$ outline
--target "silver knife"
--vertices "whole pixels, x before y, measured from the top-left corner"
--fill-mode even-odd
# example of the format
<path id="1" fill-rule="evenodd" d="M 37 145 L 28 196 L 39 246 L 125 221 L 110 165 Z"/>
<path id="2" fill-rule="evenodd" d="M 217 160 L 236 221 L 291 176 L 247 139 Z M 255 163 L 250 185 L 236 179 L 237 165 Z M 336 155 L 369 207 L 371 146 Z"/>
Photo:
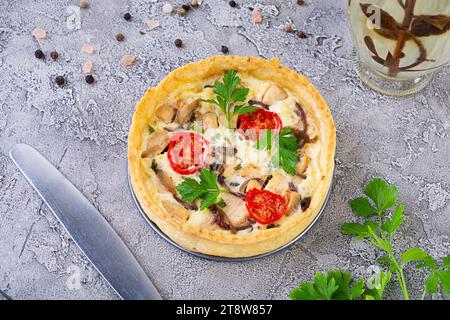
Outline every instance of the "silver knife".
<path id="1" fill-rule="evenodd" d="M 98 271 L 122 299 L 162 299 L 156 288 L 125 244 L 96 208 L 92 205 L 72 183 L 68 180 L 47 160 L 37 151 L 29 145 L 23 144 L 17 144 L 8 152 L 11 158 L 61 223 L 81 250 Z"/>

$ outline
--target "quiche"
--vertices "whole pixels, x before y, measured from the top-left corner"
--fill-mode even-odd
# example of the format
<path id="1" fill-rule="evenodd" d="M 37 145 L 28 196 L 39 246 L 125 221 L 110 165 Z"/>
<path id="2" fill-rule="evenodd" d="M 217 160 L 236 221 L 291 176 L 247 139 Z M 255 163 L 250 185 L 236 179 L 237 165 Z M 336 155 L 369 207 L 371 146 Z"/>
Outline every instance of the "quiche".
<path id="1" fill-rule="evenodd" d="M 169 238 L 188 250 L 221 257 L 249 257 L 272 251 L 288 243 L 308 227 L 317 215 L 324 203 L 331 184 L 334 166 L 335 140 L 335 128 L 329 108 L 315 87 L 303 76 L 281 65 L 277 59 L 268 60 L 256 57 L 215 56 L 208 59 L 186 65 L 171 72 L 158 86 L 150 88 L 136 106 L 128 141 L 128 160 L 131 185 L 138 201 L 146 214 Z"/>

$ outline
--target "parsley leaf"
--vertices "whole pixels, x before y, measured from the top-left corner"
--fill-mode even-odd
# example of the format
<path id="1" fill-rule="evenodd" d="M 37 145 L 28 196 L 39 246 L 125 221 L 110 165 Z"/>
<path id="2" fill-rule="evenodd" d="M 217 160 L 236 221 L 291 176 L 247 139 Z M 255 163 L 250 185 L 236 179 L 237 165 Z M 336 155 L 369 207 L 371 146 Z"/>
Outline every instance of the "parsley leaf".
<path id="1" fill-rule="evenodd" d="M 386 218 L 384 223 L 382 224 L 381 228 L 392 236 L 393 234 L 403 222 L 405 218 L 404 217 L 403 213 L 404 209 L 404 205 L 403 204 L 399 204 L 394 212 L 392 216 L 392 219 Z"/>
<path id="2" fill-rule="evenodd" d="M 239 115 L 249 113 L 255 111 L 259 109 L 258 107 L 249 105 L 247 106 L 240 105 L 236 105 L 234 108 L 233 115 Z"/>
<path id="3" fill-rule="evenodd" d="M 200 205 L 200 209 L 202 210 L 217 202 L 217 199 L 221 191 L 218 186 L 217 182 L 217 178 L 214 173 L 210 171 L 205 169 L 200 169 L 200 181 L 191 178 L 185 179 L 182 183 L 177 185 L 176 188 L 180 195 L 183 201 L 192 202 L 198 198 L 202 199 Z"/>
<path id="4" fill-rule="evenodd" d="M 297 152 L 298 146 L 299 148 L 297 138 L 293 134 L 291 128 L 283 128 L 280 134 L 279 141 L 279 162 L 283 169 L 288 173 L 292 175 L 296 175 L 296 165 L 299 159 Z"/>
<path id="5" fill-rule="evenodd" d="M 241 79 L 237 75 L 236 71 L 232 70 L 226 72 L 223 78 L 223 82 L 216 81 L 214 84 L 214 89 L 213 93 L 216 94 L 216 99 L 201 100 L 204 102 L 216 105 L 224 112 L 227 120 L 228 128 L 231 128 L 232 119 L 237 115 L 244 114 L 255 111 L 259 108 L 255 106 L 236 105 L 237 102 L 245 102 L 249 92 L 248 88 L 237 87 L 241 83 Z"/>
<path id="6" fill-rule="evenodd" d="M 427 258 L 430 255 L 422 249 L 420 248 L 414 247 L 407 250 L 401 254 L 401 261 L 403 265 L 405 265 L 410 262 L 418 261 L 422 261 Z"/>
<path id="7" fill-rule="evenodd" d="M 389 186 L 384 179 L 375 178 L 370 181 L 367 185 L 364 192 L 367 196 L 373 200 L 376 206 L 379 213 L 380 213 L 390 208 L 394 205 L 397 199 L 398 192 L 396 186 Z"/>
<path id="8" fill-rule="evenodd" d="M 443 257 L 442 263 L 443 261 L 443 265 L 442 267 L 446 268 L 450 268 L 450 254 L 448 255 L 444 258 Z"/>
<path id="9" fill-rule="evenodd" d="M 446 270 L 448 271 L 440 271 L 439 274 L 439 279 L 441 283 L 443 291 L 447 294 L 450 294 L 450 270 Z"/>
<path id="10" fill-rule="evenodd" d="M 370 227 L 372 231 L 377 226 L 375 222 L 370 221 L 366 221 L 364 224 L 354 223 L 345 223 L 341 225 L 341 232 L 346 235 L 352 235 L 357 237 L 357 239 L 367 238 L 371 238 L 372 234 L 369 230 L 369 226 Z"/>
<path id="11" fill-rule="evenodd" d="M 426 290 L 430 293 L 435 293 L 438 291 L 439 283 L 439 275 L 438 271 L 432 271 L 428 277 L 426 278 L 425 283 Z"/>
<path id="12" fill-rule="evenodd" d="M 296 167 L 299 157 L 297 151 L 299 147 L 298 144 L 297 137 L 294 136 L 291 128 L 283 128 L 278 137 L 278 152 L 275 152 L 272 158 L 272 163 L 276 166 L 280 165 L 288 174 L 295 175 L 296 173 Z M 272 147 L 272 134 L 271 130 L 264 130 L 263 132 L 257 141 L 256 148 L 260 150 L 266 149 L 271 151 Z"/>
<path id="13" fill-rule="evenodd" d="M 377 273 L 365 282 L 367 287 L 364 298 L 367 300 L 381 300 L 383 296 L 383 294 L 387 285 L 390 281 L 392 275 L 390 271 L 386 272 L 379 272 Z"/>
<path id="14" fill-rule="evenodd" d="M 346 235 L 354 236 L 357 240 L 366 239 L 369 243 L 385 252 L 385 255 L 375 260 L 379 263 L 387 264 L 389 268 L 387 272 L 379 272 L 365 281 L 365 290 L 360 282 L 356 282 L 351 290 L 352 294 L 350 298 L 361 296 L 367 300 L 382 299 L 383 293 L 394 274 L 405 299 L 410 300 L 404 271 L 407 264 L 416 261 L 416 268 L 427 268 L 430 272 L 424 280 L 424 290 L 422 294 L 422 300 L 426 297 L 427 293 L 436 293 L 441 285 L 443 293 L 450 294 L 450 255 L 448 255 L 439 263 L 424 250 L 415 246 L 401 253 L 399 257 L 394 253 L 393 244 L 395 231 L 401 226 L 405 219 L 404 213 L 404 205 L 400 202 L 389 216 L 389 209 L 394 207 L 397 202 L 398 192 L 396 187 L 381 179 L 374 178 L 365 186 L 364 194 L 370 199 L 359 197 L 350 201 L 350 206 L 355 214 L 364 221 L 360 223 L 354 222 L 341 224 L 341 232 Z M 328 272 L 327 285 L 333 284 L 337 286 L 332 295 L 332 299 L 339 299 L 348 298 L 347 294 L 349 286 L 349 276 L 341 273 Z M 325 299 L 329 297 L 321 294 L 320 284 L 316 278 L 314 282 L 305 283 L 291 293 L 291 298 L 310 299 L 314 298 Z"/>
<path id="15" fill-rule="evenodd" d="M 377 215 L 377 211 L 376 210 L 371 204 L 368 199 L 361 197 L 351 200 L 350 205 L 354 213 L 362 217 L 366 217 L 370 216 Z"/>
<path id="16" fill-rule="evenodd" d="M 342 272 L 338 269 L 325 273 L 316 273 L 312 282 L 302 282 L 299 287 L 291 291 L 290 296 L 292 300 L 352 300 L 361 296 L 364 291 L 364 282 L 363 278 L 351 285 L 354 281 L 350 274 L 346 271 Z"/>
<path id="17" fill-rule="evenodd" d="M 314 282 L 305 282 L 301 284 L 299 288 L 293 290 L 290 294 L 291 299 L 296 300 L 332 300 L 334 292 L 338 289 L 336 282 L 332 277 L 328 277 L 326 273 L 316 273 L 314 278 Z"/>

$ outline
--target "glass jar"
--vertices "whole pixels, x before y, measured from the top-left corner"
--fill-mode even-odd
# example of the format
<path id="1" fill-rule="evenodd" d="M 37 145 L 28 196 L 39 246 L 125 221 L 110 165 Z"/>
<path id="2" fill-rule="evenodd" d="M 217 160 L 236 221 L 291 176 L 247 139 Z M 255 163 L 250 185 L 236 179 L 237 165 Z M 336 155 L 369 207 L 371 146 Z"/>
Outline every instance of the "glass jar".
<path id="1" fill-rule="evenodd" d="M 450 0 L 348 0 L 348 16 L 352 35 L 354 43 L 353 62 L 355 69 L 360 78 L 370 87 L 385 94 L 401 96 L 417 92 L 425 87 L 431 80 L 434 72 L 438 70 L 450 60 Z"/>

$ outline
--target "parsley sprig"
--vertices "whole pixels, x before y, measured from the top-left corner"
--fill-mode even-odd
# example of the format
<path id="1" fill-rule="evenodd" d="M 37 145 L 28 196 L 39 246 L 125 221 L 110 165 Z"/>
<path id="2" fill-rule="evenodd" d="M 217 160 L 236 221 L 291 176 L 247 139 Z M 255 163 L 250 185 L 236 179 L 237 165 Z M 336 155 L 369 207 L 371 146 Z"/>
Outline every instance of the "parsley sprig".
<path id="1" fill-rule="evenodd" d="M 288 174 L 295 175 L 296 173 L 296 165 L 299 159 L 297 151 L 299 147 L 297 137 L 294 136 L 291 128 L 286 128 L 281 129 L 282 130 L 278 136 L 278 149 L 274 153 L 272 158 L 272 162 L 275 166 L 280 165 Z M 266 149 L 271 151 L 273 143 L 273 138 L 271 130 L 265 130 L 261 136 L 257 141 L 256 146 L 257 149 L 262 150 Z"/>
<path id="2" fill-rule="evenodd" d="M 200 173 L 200 181 L 190 178 L 186 179 L 175 187 L 181 196 L 183 201 L 192 202 L 199 198 L 201 199 L 200 208 L 202 210 L 208 207 L 213 204 L 220 202 L 221 201 L 217 199 L 221 192 L 227 191 L 219 188 L 216 175 L 212 172 L 205 169 L 201 169 L 199 173 Z"/>
<path id="3" fill-rule="evenodd" d="M 425 279 L 424 290 L 420 299 L 424 299 L 428 294 L 436 293 L 441 285 L 444 293 L 450 294 L 450 255 L 446 256 L 440 263 L 422 248 L 412 247 L 403 252 L 399 253 L 394 249 L 394 243 L 395 233 L 405 220 L 403 203 L 397 203 L 398 197 L 397 187 L 387 184 L 385 180 L 376 178 L 371 180 L 366 186 L 364 191 L 365 197 L 359 197 L 350 201 L 350 206 L 355 214 L 363 220 L 361 223 L 346 223 L 341 226 L 341 232 L 346 235 L 350 235 L 358 239 L 365 239 L 386 255 L 376 260 L 380 263 L 387 264 L 389 270 L 377 274 L 377 281 L 366 281 L 364 290 L 358 296 L 353 290 L 360 293 L 361 280 L 355 283 L 351 291 L 348 285 L 352 282 L 344 271 L 344 274 L 334 271 L 324 274 L 316 274 L 313 282 L 305 282 L 291 292 L 291 298 L 304 300 L 315 299 L 352 299 L 359 297 L 366 299 L 381 299 L 385 288 L 390 281 L 392 274 L 396 276 L 405 299 L 410 299 L 405 276 L 405 267 L 410 263 L 415 263 L 417 268 L 427 268 L 429 273 Z M 345 277 L 345 281 L 338 280 Z M 349 293 L 344 295 L 339 292 Z"/>
<path id="4" fill-rule="evenodd" d="M 324 273 L 316 273 L 312 282 L 304 282 L 297 288 L 290 292 L 291 299 L 298 300 L 353 300 L 359 297 L 363 294 L 365 286 L 364 279 L 354 281 L 352 277 L 348 271 L 341 272 L 339 269 Z"/>
<path id="5" fill-rule="evenodd" d="M 249 88 L 238 87 L 241 81 L 241 80 L 237 75 L 236 71 L 232 70 L 226 72 L 223 78 L 223 82 L 215 81 L 214 86 L 214 94 L 216 94 L 216 99 L 201 100 L 205 102 L 217 105 L 225 113 L 228 128 L 231 128 L 232 121 L 235 116 L 252 112 L 258 109 L 259 107 L 242 104 L 237 104 L 245 102 L 249 92 Z"/>

